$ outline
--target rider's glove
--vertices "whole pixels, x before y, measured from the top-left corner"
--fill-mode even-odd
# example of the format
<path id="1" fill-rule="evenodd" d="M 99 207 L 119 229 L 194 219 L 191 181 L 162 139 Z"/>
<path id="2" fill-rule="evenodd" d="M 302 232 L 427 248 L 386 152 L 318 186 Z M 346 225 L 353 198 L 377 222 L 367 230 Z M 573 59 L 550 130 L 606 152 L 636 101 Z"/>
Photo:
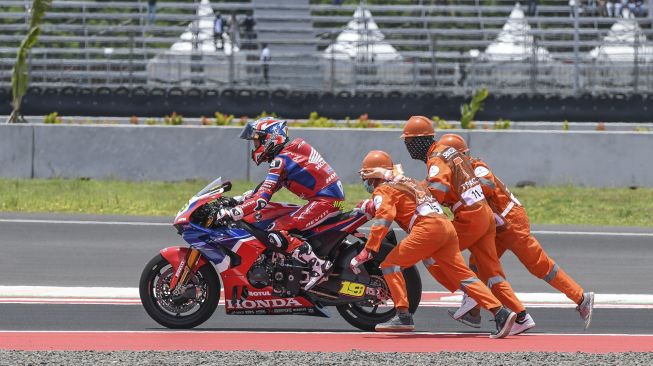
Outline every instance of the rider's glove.
<path id="1" fill-rule="evenodd" d="M 233 207 L 235 208 L 231 208 L 227 209 L 223 208 L 218 211 L 216 215 L 216 220 L 217 222 L 222 221 L 226 219 L 235 220 L 233 221 L 241 220 L 243 217 L 243 212 L 241 208 L 239 207 Z"/>
<path id="2" fill-rule="evenodd" d="M 360 213 L 366 216 L 367 220 L 371 220 L 375 215 L 375 211 L 376 211 L 373 201 L 369 199 L 366 199 L 361 201 L 357 204 L 353 210 L 355 212 Z"/>
<path id="3" fill-rule="evenodd" d="M 241 204 L 250 198 L 253 197 L 254 193 L 254 190 L 249 190 L 245 192 L 242 195 L 233 197 L 238 203 L 239 204 Z"/>
<path id="4" fill-rule="evenodd" d="M 364 249 L 350 261 L 350 268 L 351 270 L 354 274 L 358 274 L 362 271 L 357 267 L 359 266 L 373 258 L 373 253 L 364 248 Z"/>

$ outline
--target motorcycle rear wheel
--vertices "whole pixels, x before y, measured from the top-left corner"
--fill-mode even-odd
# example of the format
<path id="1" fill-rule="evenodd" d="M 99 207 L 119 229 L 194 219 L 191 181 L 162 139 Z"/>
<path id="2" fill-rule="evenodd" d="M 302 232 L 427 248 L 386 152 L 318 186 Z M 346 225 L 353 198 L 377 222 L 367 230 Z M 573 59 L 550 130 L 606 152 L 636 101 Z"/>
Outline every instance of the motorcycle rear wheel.
<path id="1" fill-rule="evenodd" d="M 391 319 L 397 313 L 393 306 L 381 312 L 378 312 L 378 307 L 373 307 L 371 311 L 368 310 L 369 306 L 363 306 L 359 303 L 351 303 L 347 304 L 335 306 L 337 310 L 346 321 L 353 326 L 364 331 L 375 331 L 375 326 Z M 421 296 L 422 290 L 421 281 L 418 270 L 413 266 L 402 271 L 406 283 L 408 299 L 410 304 L 409 311 L 414 314 L 421 300 Z"/>
<path id="2" fill-rule="evenodd" d="M 186 329 L 195 327 L 203 323 L 211 317 L 218 305 L 220 294 L 220 280 L 213 266 L 209 262 L 204 265 L 189 279 L 183 296 L 174 296 L 168 286 L 170 279 L 174 272 L 170 263 L 159 254 L 150 260 L 143 270 L 140 280 L 139 289 L 141 301 L 147 313 L 158 323 L 168 328 L 177 329 Z"/>

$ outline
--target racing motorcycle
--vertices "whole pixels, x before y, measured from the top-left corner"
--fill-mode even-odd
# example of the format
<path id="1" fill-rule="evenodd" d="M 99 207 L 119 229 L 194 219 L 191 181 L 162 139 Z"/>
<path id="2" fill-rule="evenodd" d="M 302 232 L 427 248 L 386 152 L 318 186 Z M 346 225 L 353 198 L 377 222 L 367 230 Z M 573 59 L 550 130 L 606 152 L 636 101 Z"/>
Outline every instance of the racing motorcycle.
<path id="1" fill-rule="evenodd" d="M 334 265 L 323 281 L 307 291 L 302 289 L 308 280 L 309 267 L 268 243 L 268 234 L 265 230 L 273 221 L 284 215 L 289 215 L 301 206 L 292 204 L 271 202 L 261 210 L 238 221 L 227 220 L 216 222 L 214 213 L 223 208 L 234 207 L 239 201 L 224 194 L 231 189 L 231 183 L 218 178 L 192 197 L 176 216 L 174 226 L 190 247 L 173 246 L 161 250 L 144 268 L 139 283 L 140 298 L 147 313 L 158 323 L 169 328 L 190 328 L 200 325 L 212 316 L 220 301 L 222 284 L 226 315 L 254 315 L 299 314 L 329 317 L 328 306 L 334 306 L 343 318 L 354 327 L 373 332 L 375 325 L 389 320 L 395 315 L 388 286 L 379 268 L 379 264 L 396 244 L 396 239 L 392 230 L 386 237 L 377 256 L 360 267 L 361 272 L 354 275 L 349 266 L 350 261 L 364 246 L 367 238 L 357 230 L 367 219 L 364 214 L 354 211 L 342 213 L 307 231 L 291 231 L 292 235 L 309 242 L 316 254 L 331 261 Z M 416 311 L 421 298 L 421 281 L 416 267 L 403 269 L 406 281 L 411 313 Z"/>

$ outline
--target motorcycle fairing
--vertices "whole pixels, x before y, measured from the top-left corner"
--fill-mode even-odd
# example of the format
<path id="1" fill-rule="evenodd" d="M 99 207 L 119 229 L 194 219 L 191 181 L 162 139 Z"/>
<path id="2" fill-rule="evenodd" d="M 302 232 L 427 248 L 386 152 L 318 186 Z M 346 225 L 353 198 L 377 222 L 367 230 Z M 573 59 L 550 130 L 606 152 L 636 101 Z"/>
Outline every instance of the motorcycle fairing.
<path id="1" fill-rule="evenodd" d="M 161 256 L 169 262 L 173 268 L 173 272 L 176 273 L 180 265 L 185 259 L 189 248 L 183 247 L 174 246 L 165 248 L 160 251 Z M 203 265 L 208 262 L 204 256 L 200 256 L 197 266 L 193 269 L 193 273 Z"/>
<path id="2" fill-rule="evenodd" d="M 304 296 L 284 297 L 273 296 L 271 285 L 261 289 L 257 289 L 250 286 L 246 276 L 234 276 L 224 280 L 225 306 L 225 312 L 229 315 L 275 315 L 292 314 L 323 315 L 323 313 L 315 309 L 315 304 Z"/>
<path id="3" fill-rule="evenodd" d="M 296 204 L 273 202 L 269 202 L 262 210 L 256 211 L 242 219 L 244 221 L 251 224 L 261 230 L 266 230 L 272 222 L 283 216 L 290 215 L 302 207 Z"/>
<path id="4" fill-rule="evenodd" d="M 231 188 L 231 182 L 228 181 L 223 183 L 221 176 L 210 183 L 189 200 L 188 202 L 177 214 L 174 221 L 174 226 L 181 225 L 186 225 L 190 223 L 190 216 L 193 212 L 195 207 L 198 207 L 204 204 L 215 200 L 221 197 L 223 193 L 229 191 Z"/>

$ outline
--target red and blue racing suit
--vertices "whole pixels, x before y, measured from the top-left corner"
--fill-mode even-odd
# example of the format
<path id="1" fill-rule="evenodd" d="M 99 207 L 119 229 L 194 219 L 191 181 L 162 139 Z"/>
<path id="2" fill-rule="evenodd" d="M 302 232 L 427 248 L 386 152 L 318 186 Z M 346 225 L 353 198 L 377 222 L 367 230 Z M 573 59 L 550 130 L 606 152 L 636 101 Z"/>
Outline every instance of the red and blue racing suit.
<path id="1" fill-rule="evenodd" d="M 267 176 L 253 196 L 244 201 L 239 207 L 245 217 L 265 207 L 275 192 L 284 187 L 301 198 L 309 202 L 290 215 L 277 219 L 268 229 L 282 232 L 286 236 L 287 231 L 294 229 L 302 231 L 313 228 L 329 218 L 338 215 L 345 197 L 341 181 L 336 173 L 314 148 L 302 139 L 296 138 L 285 146 L 271 162 Z M 303 243 L 298 240 L 293 240 L 286 250 L 290 253 Z"/>

